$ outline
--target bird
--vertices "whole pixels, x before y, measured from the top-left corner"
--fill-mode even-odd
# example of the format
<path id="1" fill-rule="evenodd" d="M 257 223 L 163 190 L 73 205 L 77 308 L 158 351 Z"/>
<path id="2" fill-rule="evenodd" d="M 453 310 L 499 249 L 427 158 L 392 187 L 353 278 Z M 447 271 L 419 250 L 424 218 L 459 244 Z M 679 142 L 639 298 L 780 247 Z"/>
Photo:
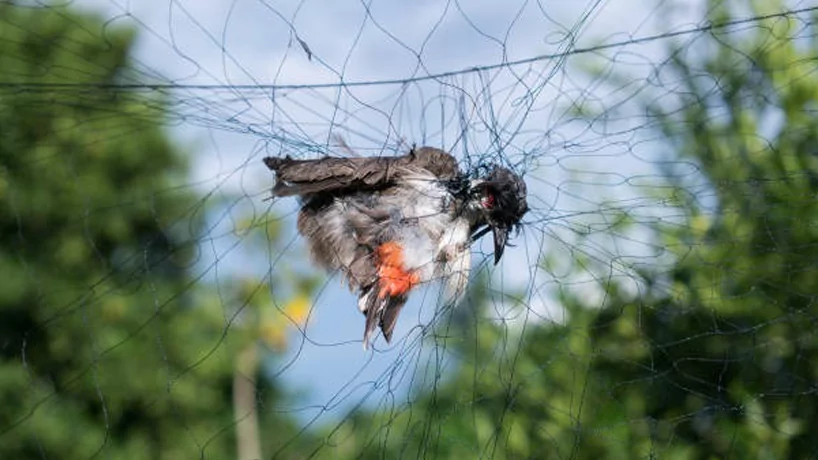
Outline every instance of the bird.
<path id="1" fill-rule="evenodd" d="M 365 317 L 363 348 L 368 349 L 374 330 L 379 327 L 386 342 L 390 342 L 400 312 L 415 286 L 437 280 L 443 281 L 445 288 L 445 303 L 457 303 L 465 291 L 471 266 L 471 244 L 489 232 L 493 232 L 495 265 L 500 261 L 512 230 L 519 232 L 522 218 L 528 210 L 526 185 L 520 175 L 498 164 L 485 165 L 470 171 L 462 171 L 452 155 L 438 148 L 413 146 L 406 154 L 394 156 L 360 157 L 325 156 L 317 159 L 296 160 L 288 156 L 263 158 L 264 163 L 275 175 L 272 197 L 299 197 L 300 205 L 297 221 L 297 232 L 305 239 L 312 262 L 332 273 L 341 272 L 352 291 L 358 294 L 358 308 Z"/>

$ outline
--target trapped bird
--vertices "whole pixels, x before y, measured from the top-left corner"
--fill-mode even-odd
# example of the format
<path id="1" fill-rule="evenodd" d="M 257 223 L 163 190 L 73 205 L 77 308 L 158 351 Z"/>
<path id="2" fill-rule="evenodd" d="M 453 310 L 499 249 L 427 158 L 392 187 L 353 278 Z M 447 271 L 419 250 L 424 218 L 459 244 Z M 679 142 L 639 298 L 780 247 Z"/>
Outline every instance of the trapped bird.
<path id="1" fill-rule="evenodd" d="M 314 160 L 266 157 L 263 162 L 277 175 L 272 195 L 279 197 L 298 196 L 302 199 L 298 218 L 298 231 L 306 239 L 313 262 L 330 271 L 342 271 L 351 289 L 359 294 L 358 307 L 366 317 L 363 345 L 367 349 L 372 332 L 379 326 L 386 341 L 390 342 L 397 318 L 411 291 L 416 285 L 438 279 L 445 282 L 448 301 L 454 302 L 464 293 L 470 268 L 470 244 L 489 232 L 493 232 L 495 265 L 501 259 L 511 229 L 519 229 L 521 219 L 527 211 L 526 186 L 520 176 L 502 166 L 494 165 L 482 176 L 462 172 L 450 154 L 432 147 L 420 147 L 400 156 L 363 158 L 326 157 Z"/>

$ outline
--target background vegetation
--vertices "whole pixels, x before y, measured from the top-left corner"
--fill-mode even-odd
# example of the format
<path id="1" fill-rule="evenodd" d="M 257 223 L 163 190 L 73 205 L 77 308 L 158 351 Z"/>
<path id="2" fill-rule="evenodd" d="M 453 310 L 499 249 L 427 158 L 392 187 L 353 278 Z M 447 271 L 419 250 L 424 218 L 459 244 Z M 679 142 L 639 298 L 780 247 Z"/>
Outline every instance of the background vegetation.
<path id="1" fill-rule="evenodd" d="M 192 188 L 185 187 L 189 155 L 170 142 L 165 126 L 166 101 L 149 93 L 100 87 L 0 91 L 0 458 L 233 458 L 317 456 L 331 458 L 809 458 L 817 455 L 818 305 L 818 149 L 817 23 L 772 16 L 742 34 L 710 31 L 693 45 L 669 45 L 662 75 L 674 84 L 673 99 L 662 98 L 669 88 L 649 85 L 630 104 L 652 120 L 651 136 L 660 136 L 666 186 L 648 191 L 679 210 L 676 222 L 657 220 L 650 238 L 672 265 L 641 264 L 627 284 L 611 278 L 604 262 L 576 261 L 575 270 L 593 272 L 606 299 L 601 307 L 570 287 L 560 291 L 559 301 L 568 314 L 564 323 L 531 322 L 519 332 L 483 318 L 490 303 L 484 280 L 475 282 L 464 310 L 471 312 L 450 323 L 444 347 L 459 364 L 433 388 L 418 388 L 409 401 L 380 411 L 359 410 L 337 425 L 303 430 L 293 418 L 274 409 L 292 394 L 259 371 L 261 363 L 286 347 L 286 328 L 303 320 L 316 280 L 275 273 L 264 279 L 235 279 L 231 293 L 202 282 L 196 243 L 204 233 L 208 210 Z M 129 58 L 135 31 L 111 26 L 99 37 L 99 18 L 64 8 L 23 8 L 0 3 L 0 82 L 115 84 L 134 72 Z M 707 12 L 712 23 L 724 22 L 749 9 L 759 16 L 782 8 L 774 2 L 712 2 Z M 280 245 L 277 225 L 257 218 L 246 222 L 258 245 Z M 285 289 L 293 300 L 279 310 L 271 310 L 268 287 Z M 597 81 L 616 88 L 627 75 L 588 74 Z M 633 218 L 624 208 L 621 223 L 624 232 Z"/>

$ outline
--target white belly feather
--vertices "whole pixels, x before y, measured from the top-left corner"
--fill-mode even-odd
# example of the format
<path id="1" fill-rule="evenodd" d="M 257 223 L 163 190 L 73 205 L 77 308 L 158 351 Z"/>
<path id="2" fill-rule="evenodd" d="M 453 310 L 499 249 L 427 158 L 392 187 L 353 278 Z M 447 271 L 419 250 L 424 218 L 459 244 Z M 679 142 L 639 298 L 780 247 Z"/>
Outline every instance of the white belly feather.
<path id="1" fill-rule="evenodd" d="M 359 261 L 362 253 L 367 254 L 369 250 L 360 246 L 361 235 L 356 232 L 354 221 L 365 221 L 378 228 L 366 228 L 371 235 L 381 235 L 378 245 L 390 240 L 399 242 L 404 250 L 404 269 L 417 273 L 422 283 L 439 279 L 446 284 L 446 302 L 456 301 L 462 294 L 467 284 L 470 266 L 470 225 L 465 216 L 456 216 L 451 207 L 453 198 L 447 189 L 430 174 L 420 174 L 407 177 L 392 189 L 379 195 L 371 203 L 354 196 L 338 198 L 318 218 L 316 231 L 308 236 L 310 245 L 320 247 L 322 256 L 318 259 L 330 270 L 341 269 L 348 277 L 353 273 L 352 266 Z M 372 211 L 392 217 L 384 220 L 374 220 L 366 214 Z M 359 281 L 350 279 L 350 287 L 362 287 Z M 366 257 L 365 263 L 376 263 L 372 257 Z"/>
<path id="2" fill-rule="evenodd" d="M 446 284 L 445 303 L 457 301 L 463 293 L 468 281 L 471 260 L 470 253 L 470 225 L 466 217 L 453 215 L 449 210 L 449 202 L 452 198 L 447 189 L 429 176 L 419 176 L 408 179 L 405 186 L 406 191 L 410 191 L 413 198 L 410 205 L 403 207 L 401 213 L 405 219 L 417 219 L 418 225 L 401 225 L 397 231 L 397 238 L 405 249 L 405 260 L 406 268 L 417 272 L 423 282 L 439 279 Z"/>

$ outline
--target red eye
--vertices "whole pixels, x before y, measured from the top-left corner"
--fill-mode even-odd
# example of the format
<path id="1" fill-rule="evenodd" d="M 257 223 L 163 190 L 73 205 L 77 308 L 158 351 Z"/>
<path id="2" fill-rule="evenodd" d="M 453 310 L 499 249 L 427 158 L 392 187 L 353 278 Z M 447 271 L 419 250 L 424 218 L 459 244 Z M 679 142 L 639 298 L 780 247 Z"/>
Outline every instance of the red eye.
<path id="1" fill-rule="evenodd" d="M 482 204 L 484 208 L 490 209 L 494 207 L 495 202 L 495 198 L 493 194 L 491 194 L 487 189 L 486 194 L 482 200 Z"/>

